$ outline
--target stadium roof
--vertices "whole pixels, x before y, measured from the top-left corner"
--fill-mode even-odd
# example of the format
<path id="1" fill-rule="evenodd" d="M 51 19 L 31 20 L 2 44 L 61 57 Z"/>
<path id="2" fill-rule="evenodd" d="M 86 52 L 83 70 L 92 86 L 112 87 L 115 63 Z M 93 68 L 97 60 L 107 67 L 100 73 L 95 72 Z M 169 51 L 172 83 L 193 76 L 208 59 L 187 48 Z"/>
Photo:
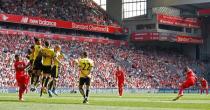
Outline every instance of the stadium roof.
<path id="1" fill-rule="evenodd" d="M 183 10 L 190 11 L 197 11 L 197 10 L 210 8 L 210 2 L 208 3 L 194 4 L 186 4 L 182 5 L 172 6 Z"/>

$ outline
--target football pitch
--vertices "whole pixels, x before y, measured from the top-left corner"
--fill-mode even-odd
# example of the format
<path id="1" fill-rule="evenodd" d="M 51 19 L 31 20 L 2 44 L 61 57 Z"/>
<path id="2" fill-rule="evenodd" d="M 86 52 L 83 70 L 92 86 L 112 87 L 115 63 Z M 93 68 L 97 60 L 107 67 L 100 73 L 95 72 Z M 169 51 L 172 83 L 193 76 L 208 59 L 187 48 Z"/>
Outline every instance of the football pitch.
<path id="1" fill-rule="evenodd" d="M 50 98 L 48 98 L 46 94 L 44 97 L 40 98 L 38 94 L 26 94 L 24 99 L 26 100 L 23 102 L 19 102 L 17 99 L 17 94 L 0 94 L 0 110 L 210 110 L 210 96 L 195 94 L 187 94 L 179 100 L 175 101 L 171 100 L 177 95 L 175 94 L 126 94 L 122 97 L 118 97 L 117 95 L 113 94 L 91 94 L 89 101 L 89 104 L 82 104 L 82 99 L 80 95 L 81 94 L 63 94 L 56 97 Z"/>

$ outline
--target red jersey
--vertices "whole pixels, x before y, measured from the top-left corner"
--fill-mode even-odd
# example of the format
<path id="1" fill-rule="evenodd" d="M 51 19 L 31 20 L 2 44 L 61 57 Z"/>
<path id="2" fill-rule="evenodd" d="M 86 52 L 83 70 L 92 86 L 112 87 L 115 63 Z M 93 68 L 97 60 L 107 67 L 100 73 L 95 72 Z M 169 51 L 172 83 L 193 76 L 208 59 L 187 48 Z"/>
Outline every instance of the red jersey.
<path id="1" fill-rule="evenodd" d="M 124 81 L 124 72 L 121 70 L 117 70 L 116 73 L 116 77 L 118 81 L 119 82 L 123 83 Z"/>
<path id="2" fill-rule="evenodd" d="M 14 65 L 16 73 L 16 76 L 19 76 L 24 75 L 25 70 L 24 70 L 26 65 L 25 62 L 21 61 L 15 61 Z"/>
<path id="3" fill-rule="evenodd" d="M 196 80 L 197 78 L 195 74 L 191 69 L 190 72 L 189 70 L 186 74 L 186 79 L 189 80 Z"/>
<path id="4" fill-rule="evenodd" d="M 205 79 L 201 81 L 201 86 L 203 87 L 207 87 L 208 83 Z"/>

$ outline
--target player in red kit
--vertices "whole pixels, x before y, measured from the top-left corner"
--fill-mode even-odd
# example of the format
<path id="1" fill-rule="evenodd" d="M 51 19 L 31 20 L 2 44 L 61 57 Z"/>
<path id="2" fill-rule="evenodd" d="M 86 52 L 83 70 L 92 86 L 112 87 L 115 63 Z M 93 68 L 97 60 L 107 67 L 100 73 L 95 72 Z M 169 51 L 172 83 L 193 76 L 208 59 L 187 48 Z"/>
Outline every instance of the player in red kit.
<path id="1" fill-rule="evenodd" d="M 29 81 L 29 77 L 26 73 L 25 75 L 25 70 L 23 70 L 27 67 L 26 66 L 25 62 L 21 61 L 20 57 L 18 56 L 20 55 L 15 55 L 15 61 L 14 65 L 16 73 L 16 79 L 19 89 L 19 101 L 23 101 L 23 95 L 27 88 L 27 86 Z"/>
<path id="2" fill-rule="evenodd" d="M 200 92 L 201 94 L 204 93 L 204 89 L 206 91 L 206 95 L 208 95 L 208 84 L 207 80 L 206 80 L 202 77 L 200 81 L 201 85 L 201 89 Z"/>
<path id="3" fill-rule="evenodd" d="M 181 84 L 180 84 L 178 96 L 174 99 L 173 100 L 175 101 L 179 99 L 179 98 L 183 96 L 184 89 L 186 89 L 196 84 L 197 78 L 194 72 L 188 67 L 186 67 L 184 71 L 186 76 L 186 80 Z"/>
<path id="4" fill-rule="evenodd" d="M 118 84 L 118 88 L 119 96 L 122 96 L 123 94 L 124 78 L 125 76 L 124 75 L 124 71 L 122 70 L 120 66 L 118 66 L 116 72 L 116 81 Z"/>

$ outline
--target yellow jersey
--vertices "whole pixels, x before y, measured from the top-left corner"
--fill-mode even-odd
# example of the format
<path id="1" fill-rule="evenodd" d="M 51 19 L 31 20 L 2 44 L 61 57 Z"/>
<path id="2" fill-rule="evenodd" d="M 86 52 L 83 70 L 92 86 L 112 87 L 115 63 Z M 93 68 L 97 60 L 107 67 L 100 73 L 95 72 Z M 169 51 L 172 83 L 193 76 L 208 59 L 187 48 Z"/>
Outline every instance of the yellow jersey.
<path id="1" fill-rule="evenodd" d="M 33 60 L 33 54 L 29 54 L 29 59 L 30 61 Z"/>
<path id="2" fill-rule="evenodd" d="M 82 58 L 78 60 L 78 64 L 80 72 L 80 77 L 91 77 L 91 71 L 94 65 L 94 64 L 93 60 L 92 60 L 88 58 Z"/>
<path id="3" fill-rule="evenodd" d="M 50 48 L 43 48 L 42 51 L 42 62 L 43 66 L 51 66 L 52 65 L 53 59 L 55 55 L 54 50 Z"/>
<path id="4" fill-rule="evenodd" d="M 58 52 L 57 53 L 56 51 L 55 56 L 54 64 L 57 68 L 59 65 L 60 60 L 64 58 L 64 55 L 62 53 Z"/>
<path id="5" fill-rule="evenodd" d="M 41 52 L 42 46 L 40 45 L 35 45 L 34 48 L 33 58 L 34 62 L 35 60 L 40 53 L 40 50 Z"/>

